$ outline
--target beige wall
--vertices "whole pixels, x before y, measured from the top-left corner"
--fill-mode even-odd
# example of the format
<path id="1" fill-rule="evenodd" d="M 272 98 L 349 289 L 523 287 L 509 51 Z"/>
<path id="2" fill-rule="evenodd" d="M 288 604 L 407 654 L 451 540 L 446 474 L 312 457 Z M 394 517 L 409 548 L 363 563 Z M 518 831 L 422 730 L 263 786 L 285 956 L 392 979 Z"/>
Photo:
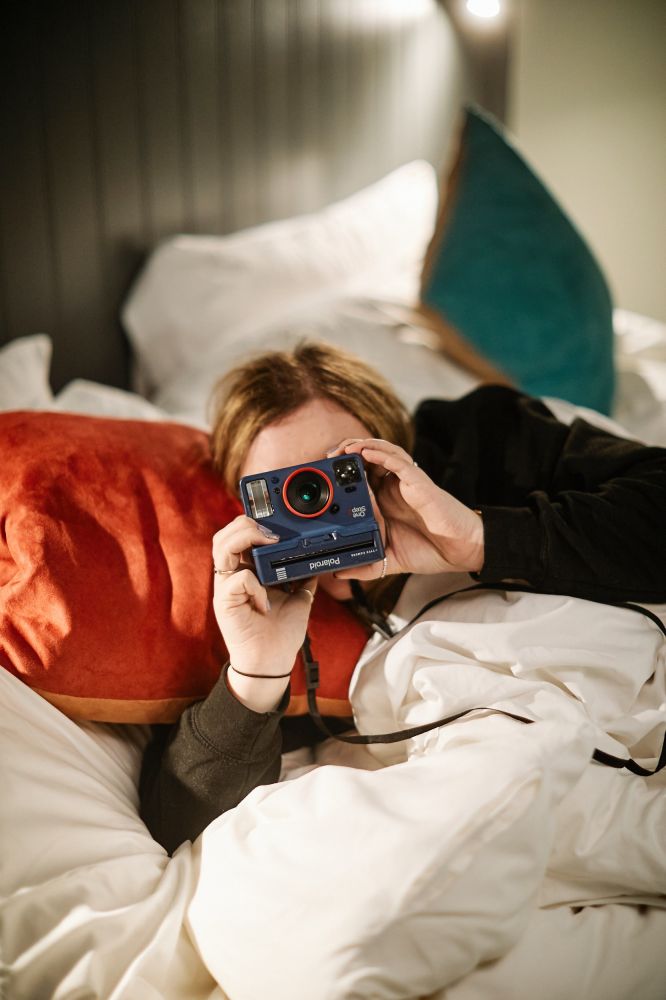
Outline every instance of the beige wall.
<path id="1" fill-rule="evenodd" d="M 666 320 L 666 42 L 666 0 L 513 0 L 516 27 L 509 90 L 508 124 L 522 151 L 554 192 L 593 247 L 606 273 L 616 305 Z"/>

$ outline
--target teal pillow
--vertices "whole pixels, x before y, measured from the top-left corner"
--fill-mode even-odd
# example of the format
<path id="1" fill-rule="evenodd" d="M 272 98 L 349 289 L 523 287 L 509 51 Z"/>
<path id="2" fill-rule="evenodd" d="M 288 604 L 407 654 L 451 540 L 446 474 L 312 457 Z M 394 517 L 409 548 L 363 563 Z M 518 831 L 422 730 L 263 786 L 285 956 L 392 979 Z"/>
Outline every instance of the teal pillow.
<path id="1" fill-rule="evenodd" d="M 426 261 L 422 285 L 422 303 L 454 327 L 475 350 L 529 394 L 556 396 L 609 414 L 614 389 L 612 303 L 607 283 L 590 249 L 557 202 L 502 133 L 501 127 L 476 109 L 467 108 L 459 155 L 450 180 L 449 190 Z"/>

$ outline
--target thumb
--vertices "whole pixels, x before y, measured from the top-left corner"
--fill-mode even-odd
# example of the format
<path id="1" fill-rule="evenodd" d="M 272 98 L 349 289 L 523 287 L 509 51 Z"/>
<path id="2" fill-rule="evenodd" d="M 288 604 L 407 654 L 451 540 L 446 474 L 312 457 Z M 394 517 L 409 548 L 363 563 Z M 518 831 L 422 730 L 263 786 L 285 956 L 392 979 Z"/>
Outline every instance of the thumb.
<path id="1" fill-rule="evenodd" d="M 309 598 L 311 603 L 314 599 L 318 585 L 318 577 L 312 577 L 296 581 L 291 595 L 303 594 Z"/>
<path id="2" fill-rule="evenodd" d="M 333 573 L 334 579 L 345 580 L 362 580 L 369 581 L 379 579 L 383 577 L 388 573 L 395 572 L 395 570 L 391 565 L 392 560 L 387 552 L 385 558 L 376 562 L 357 567 L 353 567 Z"/>

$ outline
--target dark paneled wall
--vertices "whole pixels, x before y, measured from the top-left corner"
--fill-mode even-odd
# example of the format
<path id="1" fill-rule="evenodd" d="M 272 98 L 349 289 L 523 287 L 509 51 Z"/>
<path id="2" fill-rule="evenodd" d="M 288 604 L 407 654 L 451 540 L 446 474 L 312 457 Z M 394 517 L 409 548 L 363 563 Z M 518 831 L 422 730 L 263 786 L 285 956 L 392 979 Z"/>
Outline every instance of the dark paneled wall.
<path id="1" fill-rule="evenodd" d="M 317 208 L 376 179 L 394 167 L 419 156 L 438 162 L 442 157 L 460 98 L 469 95 L 464 58 L 445 10 L 434 0 L 105 0 L 95 2 L 18 0 L 3 4 L 0 59 L 0 341 L 43 330 L 54 338 L 53 384 L 56 389 L 74 375 L 126 386 L 128 352 L 117 320 L 120 303 L 145 253 L 161 238 L 177 232 L 220 233 Z"/>

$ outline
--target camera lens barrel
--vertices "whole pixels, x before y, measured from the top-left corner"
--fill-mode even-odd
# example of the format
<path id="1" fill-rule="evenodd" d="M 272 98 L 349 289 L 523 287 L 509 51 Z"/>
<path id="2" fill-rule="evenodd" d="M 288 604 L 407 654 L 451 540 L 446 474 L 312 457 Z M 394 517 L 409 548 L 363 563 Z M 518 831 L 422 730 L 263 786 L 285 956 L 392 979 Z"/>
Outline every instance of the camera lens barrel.
<path id="1" fill-rule="evenodd" d="M 294 471 L 283 484 L 283 499 L 288 509 L 297 516 L 306 517 L 317 517 L 330 506 L 333 495 L 333 485 L 328 476 L 321 470 L 307 467 Z"/>

